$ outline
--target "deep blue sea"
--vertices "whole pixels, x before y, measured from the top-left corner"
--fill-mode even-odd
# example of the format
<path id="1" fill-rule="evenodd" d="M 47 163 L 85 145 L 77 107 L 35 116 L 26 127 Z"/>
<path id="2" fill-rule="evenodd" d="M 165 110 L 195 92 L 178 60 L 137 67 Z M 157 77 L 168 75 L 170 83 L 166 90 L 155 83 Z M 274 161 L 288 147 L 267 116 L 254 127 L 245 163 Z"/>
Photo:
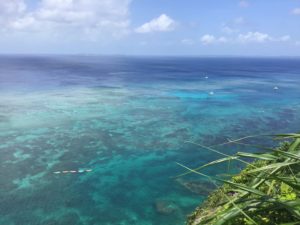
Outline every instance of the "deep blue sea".
<path id="1" fill-rule="evenodd" d="M 186 171 L 177 162 L 193 168 L 222 157 L 217 154 L 187 142 L 191 141 L 206 146 L 211 146 L 248 135 L 273 134 L 300 131 L 300 58 L 230 58 L 160 57 L 82 56 L 0 56 L 0 225 L 183 225 L 187 216 L 202 202 L 214 186 L 201 176 L 191 175 L 173 178 Z M 233 154 L 238 151 L 258 151 L 255 147 L 233 144 L 227 144 L 214 147 L 225 154 Z M 208 168 L 202 172 L 213 176 L 226 173 L 227 165 Z M 275 144 L 260 137 L 242 142 L 269 145 Z M 230 171 L 238 171 L 242 165 L 231 166 Z"/>

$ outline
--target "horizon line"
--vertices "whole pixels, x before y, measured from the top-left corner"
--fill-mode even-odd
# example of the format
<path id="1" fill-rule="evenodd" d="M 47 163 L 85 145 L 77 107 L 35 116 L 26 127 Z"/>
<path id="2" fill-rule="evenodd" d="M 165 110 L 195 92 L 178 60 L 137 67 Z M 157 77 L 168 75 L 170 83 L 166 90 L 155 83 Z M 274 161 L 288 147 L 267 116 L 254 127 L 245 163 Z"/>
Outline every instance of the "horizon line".
<path id="1" fill-rule="evenodd" d="M 172 57 L 176 58 L 180 57 L 185 58 L 185 57 L 196 58 L 222 58 L 220 57 L 229 58 L 235 58 L 239 57 L 244 58 L 300 58 L 300 55 L 246 55 L 224 54 L 211 54 L 213 55 L 207 54 L 198 54 L 200 55 L 192 54 L 109 54 L 103 53 L 105 54 L 97 53 L 0 53 L 0 57 L 3 56 L 98 56 L 119 57 L 168 57 L 172 58 Z"/>

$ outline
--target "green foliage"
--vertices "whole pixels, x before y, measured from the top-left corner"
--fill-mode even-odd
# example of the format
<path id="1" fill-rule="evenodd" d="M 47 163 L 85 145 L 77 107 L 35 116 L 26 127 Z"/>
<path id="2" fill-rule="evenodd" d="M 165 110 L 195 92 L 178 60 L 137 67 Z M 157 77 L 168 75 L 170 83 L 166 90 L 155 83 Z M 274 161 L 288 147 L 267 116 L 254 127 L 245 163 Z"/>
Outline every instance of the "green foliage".
<path id="1" fill-rule="evenodd" d="M 240 152 L 233 156 L 221 154 L 224 158 L 217 160 L 194 169 L 179 164 L 189 171 L 178 176 L 183 176 L 194 173 L 204 176 L 209 179 L 215 184 L 219 181 L 223 182 L 223 185 L 210 194 L 207 199 L 189 218 L 187 225 L 245 225 L 260 224 L 264 225 L 295 224 L 300 220 L 300 134 L 290 134 L 286 135 L 278 135 L 275 139 L 287 139 L 291 142 L 284 142 L 277 148 L 272 149 L 268 148 L 266 152 L 262 153 L 252 153 Z M 232 176 L 231 180 L 226 180 L 210 177 L 199 171 L 206 167 L 229 161 L 234 160 L 245 163 L 246 166 L 239 174 Z M 216 153 L 220 153 L 219 151 L 210 147 L 200 146 Z M 247 158 L 255 159 L 251 164 L 242 159 Z M 230 143 L 239 143 L 234 141 L 230 141 Z"/>
<path id="2" fill-rule="evenodd" d="M 280 193 L 277 197 L 281 200 L 296 200 L 297 196 L 297 194 L 298 193 L 294 192 L 293 188 L 288 185 L 287 184 L 282 182 L 280 187 Z"/>

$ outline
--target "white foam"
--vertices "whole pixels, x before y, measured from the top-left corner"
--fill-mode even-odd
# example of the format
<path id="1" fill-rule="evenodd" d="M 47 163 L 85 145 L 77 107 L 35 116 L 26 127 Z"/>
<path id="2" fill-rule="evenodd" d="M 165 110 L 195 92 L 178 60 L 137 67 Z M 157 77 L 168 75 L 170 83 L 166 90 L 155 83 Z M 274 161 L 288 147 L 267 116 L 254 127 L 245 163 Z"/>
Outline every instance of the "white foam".
<path id="1" fill-rule="evenodd" d="M 52 173 L 56 174 L 60 174 L 75 173 L 81 173 L 88 172 L 92 172 L 92 169 L 79 169 L 77 170 L 70 170 L 56 171 Z"/>

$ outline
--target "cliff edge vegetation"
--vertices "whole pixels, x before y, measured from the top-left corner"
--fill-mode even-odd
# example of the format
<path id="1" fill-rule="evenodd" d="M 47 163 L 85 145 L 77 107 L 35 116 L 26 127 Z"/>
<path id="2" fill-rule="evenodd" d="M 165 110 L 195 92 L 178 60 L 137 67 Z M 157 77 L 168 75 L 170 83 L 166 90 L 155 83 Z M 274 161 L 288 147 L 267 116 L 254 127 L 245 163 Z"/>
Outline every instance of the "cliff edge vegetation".
<path id="1" fill-rule="evenodd" d="M 189 171 L 183 175 L 191 173 L 195 173 L 205 177 L 218 187 L 215 191 L 211 193 L 203 204 L 197 208 L 193 214 L 188 217 L 187 225 L 290 225 L 300 224 L 300 133 L 291 134 L 275 135 L 275 139 L 281 139 L 281 144 L 276 148 L 264 148 L 264 153 L 256 153 L 238 152 L 237 154 L 230 156 L 213 149 L 211 150 L 223 155 L 223 158 L 209 163 L 196 169 L 192 169 L 180 164 L 183 167 Z M 232 176 L 230 180 L 222 179 L 218 177 L 211 177 L 201 172 L 203 168 L 232 160 L 236 160 L 246 165 L 244 169 L 236 175 Z M 218 182 L 222 182 L 222 186 L 218 186 Z M 249 158 L 254 159 L 250 164 Z"/>

